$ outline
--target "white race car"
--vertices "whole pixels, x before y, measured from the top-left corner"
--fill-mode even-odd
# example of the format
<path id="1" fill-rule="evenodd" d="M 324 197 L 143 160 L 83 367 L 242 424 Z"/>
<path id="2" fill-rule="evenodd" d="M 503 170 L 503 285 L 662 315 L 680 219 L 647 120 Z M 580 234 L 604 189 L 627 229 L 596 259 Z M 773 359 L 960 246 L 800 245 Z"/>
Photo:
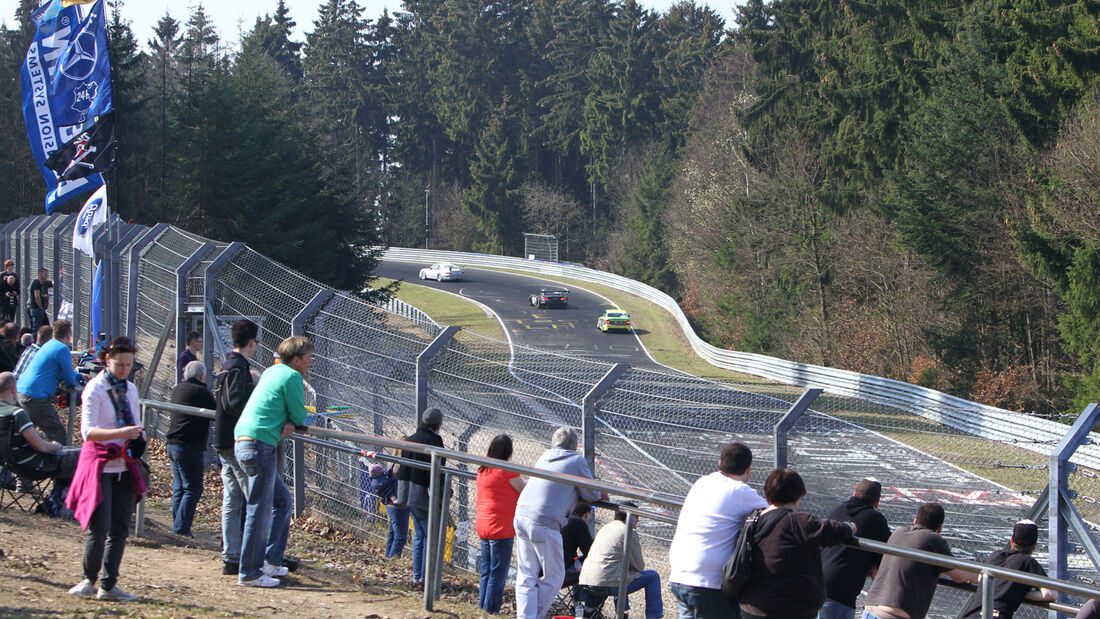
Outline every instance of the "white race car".
<path id="1" fill-rule="evenodd" d="M 422 269 L 418 272 L 420 280 L 432 279 L 439 281 L 460 281 L 463 276 L 463 272 L 461 268 L 451 263 L 438 263 Z"/>

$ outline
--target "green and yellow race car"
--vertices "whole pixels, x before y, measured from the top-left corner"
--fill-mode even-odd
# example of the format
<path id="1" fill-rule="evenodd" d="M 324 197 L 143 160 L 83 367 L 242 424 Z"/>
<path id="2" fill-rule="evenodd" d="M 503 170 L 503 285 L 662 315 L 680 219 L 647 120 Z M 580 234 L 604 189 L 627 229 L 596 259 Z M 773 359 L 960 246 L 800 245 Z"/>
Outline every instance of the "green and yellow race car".
<path id="1" fill-rule="evenodd" d="M 630 316 L 627 312 L 617 309 L 611 309 L 606 311 L 597 319 L 597 328 L 605 333 L 611 330 L 623 330 L 628 331 L 632 330 Z"/>

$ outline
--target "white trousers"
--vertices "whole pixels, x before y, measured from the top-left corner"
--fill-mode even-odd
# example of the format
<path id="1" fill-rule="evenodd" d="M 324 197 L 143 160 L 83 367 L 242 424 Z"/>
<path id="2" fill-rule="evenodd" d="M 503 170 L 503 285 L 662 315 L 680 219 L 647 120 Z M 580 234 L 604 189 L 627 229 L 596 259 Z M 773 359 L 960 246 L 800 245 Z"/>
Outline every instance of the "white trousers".
<path id="1" fill-rule="evenodd" d="M 516 600 L 518 619 L 544 619 L 564 581 L 565 573 L 563 553 L 563 544 L 560 530 L 543 525 L 518 515 L 514 520 L 517 555 Z M 542 577 L 538 576 L 541 569 Z"/>

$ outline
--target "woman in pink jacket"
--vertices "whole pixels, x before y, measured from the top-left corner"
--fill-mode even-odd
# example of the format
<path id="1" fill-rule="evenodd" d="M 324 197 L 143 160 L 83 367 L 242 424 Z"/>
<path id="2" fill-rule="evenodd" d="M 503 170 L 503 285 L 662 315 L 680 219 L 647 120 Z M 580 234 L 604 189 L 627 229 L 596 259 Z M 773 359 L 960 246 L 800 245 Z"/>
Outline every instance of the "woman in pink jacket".
<path id="1" fill-rule="evenodd" d="M 83 392 L 81 433 L 85 441 L 67 502 L 86 531 L 83 564 L 84 579 L 68 592 L 83 599 L 95 595 L 99 600 L 130 601 L 137 598 L 117 587 L 120 566 L 137 499 L 146 490 L 137 463 L 145 446 L 137 389 L 127 378 L 133 366 L 136 349 L 128 338 L 115 338 L 106 351 L 106 369 L 89 381 Z"/>

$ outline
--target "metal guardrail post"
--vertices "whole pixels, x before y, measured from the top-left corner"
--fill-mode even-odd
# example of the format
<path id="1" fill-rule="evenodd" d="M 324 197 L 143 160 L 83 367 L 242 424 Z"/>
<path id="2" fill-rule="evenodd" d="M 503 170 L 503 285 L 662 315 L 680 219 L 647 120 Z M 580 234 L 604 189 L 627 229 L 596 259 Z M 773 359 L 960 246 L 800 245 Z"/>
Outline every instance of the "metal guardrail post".
<path id="1" fill-rule="evenodd" d="M 175 271 L 176 284 L 175 339 L 177 355 L 186 348 L 186 337 L 189 330 L 186 323 L 188 310 L 188 297 L 187 282 L 190 274 L 201 262 L 203 258 L 216 248 L 213 243 L 204 243 L 197 248 Z"/>
<path id="2" fill-rule="evenodd" d="M 129 272 L 128 277 L 129 290 L 127 297 L 127 324 L 123 326 L 125 333 L 132 341 L 136 341 L 136 328 L 139 270 L 139 262 L 140 254 L 147 245 L 160 237 L 170 226 L 163 223 L 146 230 L 130 248 Z"/>
<path id="3" fill-rule="evenodd" d="M 823 391 L 817 387 L 806 390 L 784 415 L 776 425 L 774 429 L 774 468 L 786 468 L 788 463 L 788 434 L 790 430 L 804 414 Z"/>
<path id="4" fill-rule="evenodd" d="M 296 439 L 292 439 L 293 448 L 292 453 L 293 502 L 293 518 L 297 519 L 303 515 L 305 510 L 305 446 L 303 442 Z"/>
<path id="5" fill-rule="evenodd" d="M 437 528 L 436 547 L 434 566 L 432 577 L 429 581 L 432 585 L 435 597 L 440 596 L 442 591 L 442 573 L 444 564 L 446 540 L 449 499 L 447 495 L 452 480 L 451 473 L 445 472 L 443 478 L 441 493 L 439 501 L 440 505 Z M 454 555 L 455 544 L 452 544 L 452 560 Z M 457 544 L 457 533 L 455 541 Z"/>
<path id="6" fill-rule="evenodd" d="M 598 401 L 612 388 L 614 384 L 630 366 L 622 363 L 616 363 L 605 374 L 585 395 L 582 401 L 582 454 L 589 467 L 591 473 L 596 474 L 595 462 L 596 430 L 595 415 Z"/>
<path id="7" fill-rule="evenodd" d="M 994 605 L 994 584 L 992 575 L 987 571 L 983 571 L 981 575 L 981 581 L 979 585 L 982 603 L 981 606 L 981 619 L 993 619 Z"/>
<path id="8" fill-rule="evenodd" d="M 1069 546 L 1067 537 L 1068 520 L 1073 517 L 1062 508 L 1069 503 L 1070 493 L 1068 486 L 1068 475 L 1077 467 L 1069 461 L 1075 450 L 1084 442 L 1100 416 L 1100 408 L 1094 403 L 1087 406 L 1052 452 L 1050 458 L 1048 495 L 1049 501 L 1047 510 L 1048 522 L 1049 573 L 1054 579 L 1065 580 L 1069 579 L 1068 560 Z M 1052 617 L 1057 615 L 1052 612 Z"/>
<path id="9" fill-rule="evenodd" d="M 435 498 L 439 488 L 440 458 L 438 454 L 433 452 L 431 456 L 431 467 L 429 473 L 429 510 L 424 552 L 423 551 L 424 569 L 422 574 L 424 578 L 424 608 L 428 611 L 433 611 L 435 594 L 432 577 L 435 561 L 435 551 L 438 522 L 440 515 L 440 507 Z"/>
<path id="10" fill-rule="evenodd" d="M 203 339 L 203 358 L 208 367 L 207 378 L 207 386 L 213 389 L 214 373 L 214 366 L 213 362 L 216 342 L 219 349 L 222 347 L 220 338 L 217 334 L 217 322 L 213 312 L 215 300 L 215 286 L 218 276 L 223 268 L 245 248 L 245 244 L 241 242 L 234 242 L 229 245 L 212 261 L 208 264 L 203 273 L 204 325 L 206 335 Z"/>
<path id="11" fill-rule="evenodd" d="M 145 496 L 143 495 L 138 501 L 135 508 L 135 536 L 140 537 L 144 537 L 145 511 Z M 147 428 L 148 423 L 148 409 L 144 403 L 140 403 L 140 421 L 142 428 Z M 142 460 L 147 460 L 147 453 L 142 455 Z"/>
<path id="12" fill-rule="evenodd" d="M 624 619 L 626 614 L 627 593 L 629 576 L 629 567 L 630 549 L 635 533 L 633 529 L 637 517 L 634 513 L 628 512 L 626 518 L 626 529 L 624 540 L 622 563 L 620 569 L 618 590 L 616 596 L 615 613 L 616 619 Z"/>
<path id="13" fill-rule="evenodd" d="M 330 289 L 322 289 L 314 296 L 292 320 L 291 325 L 291 335 L 298 336 L 305 336 L 305 324 L 316 314 L 317 314 L 334 294 L 334 291 Z"/>
<path id="14" fill-rule="evenodd" d="M 68 420 L 65 445 L 70 446 L 73 444 L 72 439 L 75 425 L 76 403 L 76 399 L 79 392 L 74 388 L 69 388 Z"/>
<path id="15" fill-rule="evenodd" d="M 415 425 L 419 425 L 419 420 L 423 412 L 427 407 L 428 383 L 429 366 L 431 361 L 449 342 L 462 328 L 455 326 L 447 326 L 416 358 L 415 388 L 416 394 Z"/>

